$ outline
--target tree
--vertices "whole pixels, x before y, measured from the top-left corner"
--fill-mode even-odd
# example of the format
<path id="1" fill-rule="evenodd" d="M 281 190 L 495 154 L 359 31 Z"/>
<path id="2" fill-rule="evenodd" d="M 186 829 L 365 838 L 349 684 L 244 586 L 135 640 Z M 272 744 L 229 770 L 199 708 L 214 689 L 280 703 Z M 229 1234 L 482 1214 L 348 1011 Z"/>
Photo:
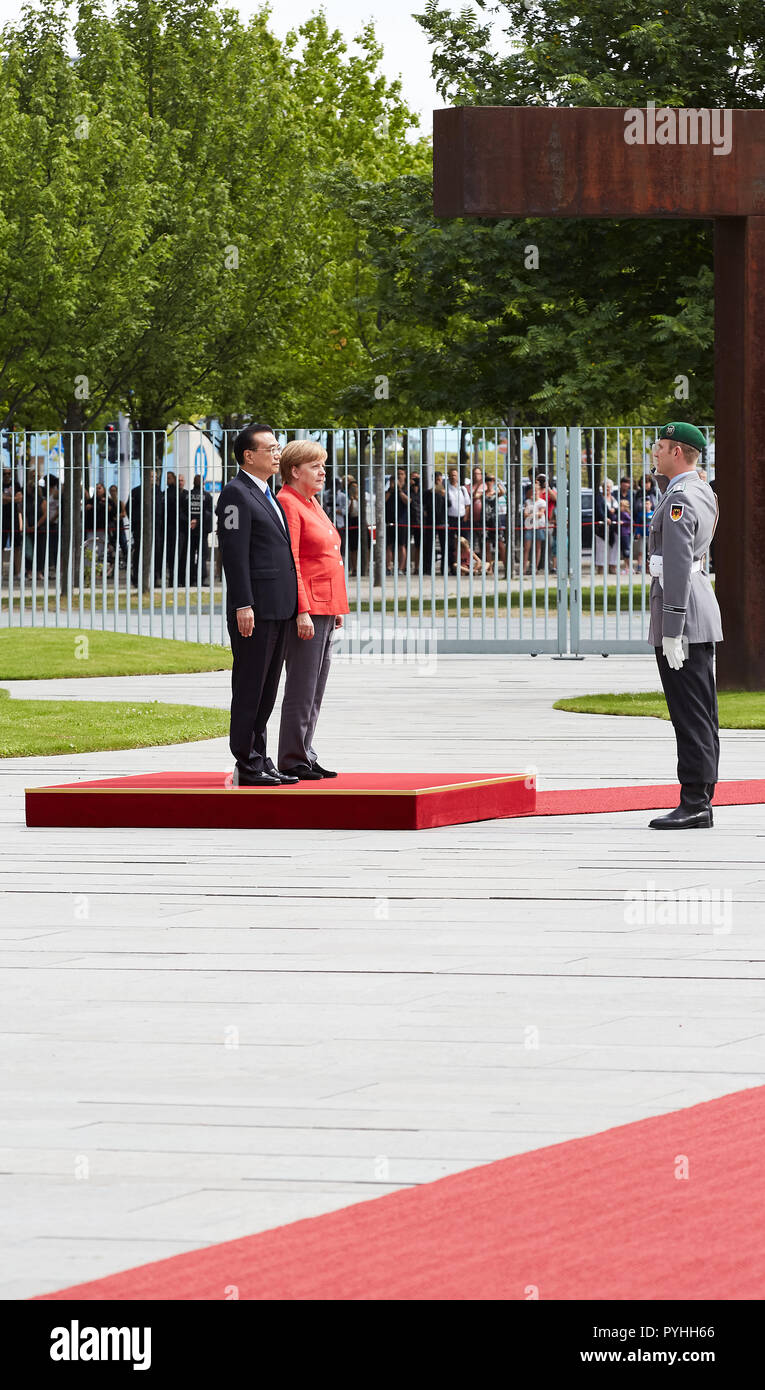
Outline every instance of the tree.
<path id="1" fill-rule="evenodd" d="M 316 417 L 330 413 L 338 387 L 354 377 L 357 344 L 349 311 L 357 268 L 352 224 L 327 198 L 322 180 L 342 164 L 366 176 L 405 169 L 416 157 L 405 136 L 415 120 L 400 98 L 399 86 L 379 76 L 380 49 L 367 26 L 353 55 L 320 14 L 281 44 L 268 29 L 266 10 L 245 23 L 214 0 L 121 0 L 110 17 L 99 0 L 79 0 L 73 31 L 76 56 L 69 55 L 66 6 L 43 0 L 2 32 L 0 97 L 0 418 L 18 425 L 58 424 L 77 430 L 103 422 L 122 408 L 137 426 L 163 432 L 169 420 L 202 414 Z"/>
<path id="2" fill-rule="evenodd" d="M 380 189 L 359 181 L 337 192 L 358 227 L 360 254 L 371 261 L 373 291 L 358 302 L 367 317 L 370 357 L 397 384 L 388 406 L 393 415 L 419 406 L 452 419 L 557 422 L 564 420 L 615 422 L 661 417 L 677 410 L 676 381 L 687 377 L 690 395 L 684 411 L 702 420 L 712 415 L 712 250 L 709 224 L 694 222 L 596 222 L 567 220 L 437 221 L 431 216 L 429 179 L 390 181 Z M 494 52 L 491 24 L 479 24 L 470 10 L 448 15 L 432 0 L 419 20 L 434 45 L 433 68 L 442 96 L 459 104 L 640 105 L 646 101 L 699 106 L 762 105 L 763 67 L 760 6 L 713 0 L 700 12 L 687 8 L 658 15 L 648 0 L 543 0 L 479 6 L 517 36 L 517 49 L 504 57 Z M 372 408 L 370 388 L 360 383 L 344 397 L 348 411 Z"/>
<path id="3" fill-rule="evenodd" d="M 139 325 L 149 310 L 151 270 L 141 253 L 152 206 L 152 169 L 135 68 L 117 33 L 92 9 L 80 27 L 81 57 L 74 63 L 67 54 L 64 18 L 51 0 L 36 10 L 27 9 L 18 28 L 7 27 L 3 34 L 0 97 L 0 289 L 3 309 L 0 319 L 0 390 L 5 423 L 54 423 L 80 429 L 99 417 L 121 389 L 118 364 L 126 314 Z"/>

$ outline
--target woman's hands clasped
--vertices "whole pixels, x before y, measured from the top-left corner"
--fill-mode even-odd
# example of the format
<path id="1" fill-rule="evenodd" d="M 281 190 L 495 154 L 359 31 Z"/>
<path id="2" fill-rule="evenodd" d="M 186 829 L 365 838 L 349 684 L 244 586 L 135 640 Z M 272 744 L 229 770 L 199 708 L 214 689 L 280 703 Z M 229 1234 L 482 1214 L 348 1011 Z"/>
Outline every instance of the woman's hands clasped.
<path id="1" fill-rule="evenodd" d="M 297 631 L 298 637 L 302 640 L 310 640 L 314 635 L 314 626 L 311 618 L 310 613 L 302 613 L 297 615 Z"/>

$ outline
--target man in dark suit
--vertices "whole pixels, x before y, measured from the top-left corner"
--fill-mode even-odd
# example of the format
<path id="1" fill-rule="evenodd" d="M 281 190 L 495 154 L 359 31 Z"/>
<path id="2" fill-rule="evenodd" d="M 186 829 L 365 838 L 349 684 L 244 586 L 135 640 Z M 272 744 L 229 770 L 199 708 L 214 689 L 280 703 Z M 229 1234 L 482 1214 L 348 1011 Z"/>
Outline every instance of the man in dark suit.
<path id="1" fill-rule="evenodd" d="M 154 544 L 153 564 L 146 555 L 143 569 L 149 585 L 160 583 L 164 537 L 164 519 L 163 494 L 157 481 L 156 471 L 152 470 L 146 474 L 144 481 L 131 490 L 129 502 L 129 522 L 132 544 L 132 582 L 135 587 L 143 580 L 139 570 L 141 558 L 141 538 L 144 518 L 147 522 L 145 545 L 146 552 Z"/>
<path id="2" fill-rule="evenodd" d="M 189 500 L 190 554 L 190 579 L 192 586 L 198 583 L 206 585 L 208 581 L 208 560 L 209 556 L 208 543 L 213 521 L 212 514 L 212 500 L 209 494 L 205 491 L 201 475 L 197 475 L 194 480 Z"/>
<path id="3" fill-rule="evenodd" d="M 298 777 L 280 773 L 266 753 L 266 725 L 274 705 L 285 654 L 288 629 L 297 612 L 297 578 L 286 519 L 267 482 L 279 468 L 280 448 L 271 428 L 260 423 L 244 427 L 233 444 L 239 472 L 222 490 L 217 504 L 218 536 L 227 587 L 227 621 L 233 656 L 230 746 L 236 762 L 233 780 L 235 786 L 273 787 L 298 783 Z"/>

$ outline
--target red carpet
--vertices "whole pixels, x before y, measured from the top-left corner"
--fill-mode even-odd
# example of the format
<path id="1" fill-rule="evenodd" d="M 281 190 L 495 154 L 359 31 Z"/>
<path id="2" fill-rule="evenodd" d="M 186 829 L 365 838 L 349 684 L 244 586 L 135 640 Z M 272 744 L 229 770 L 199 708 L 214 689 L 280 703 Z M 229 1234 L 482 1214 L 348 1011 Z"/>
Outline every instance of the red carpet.
<path id="1" fill-rule="evenodd" d="M 182 1255 L 45 1296 L 49 1299 L 130 1299 L 223 1300 L 232 1284 L 248 1300 L 523 1300 L 537 1295 L 542 1300 L 659 1299 L 761 1300 L 765 1294 L 765 1167 L 765 1087 L 758 1087 L 686 1109 L 514 1157 L 309 1220 Z"/>
<path id="2" fill-rule="evenodd" d="M 536 815 L 568 815 L 673 808 L 679 803 L 680 789 L 677 783 L 666 785 L 606 787 L 536 792 Z M 765 779 L 717 783 L 713 807 L 765 803 Z"/>
<path id="3" fill-rule="evenodd" d="M 444 825 L 534 813 L 535 779 L 522 774 L 510 775 L 393 773 L 345 774 L 333 779 L 268 789 L 231 788 L 225 773 L 167 772 L 26 789 L 26 826 L 209 828 L 241 829 L 246 828 L 394 829 L 415 830 Z"/>

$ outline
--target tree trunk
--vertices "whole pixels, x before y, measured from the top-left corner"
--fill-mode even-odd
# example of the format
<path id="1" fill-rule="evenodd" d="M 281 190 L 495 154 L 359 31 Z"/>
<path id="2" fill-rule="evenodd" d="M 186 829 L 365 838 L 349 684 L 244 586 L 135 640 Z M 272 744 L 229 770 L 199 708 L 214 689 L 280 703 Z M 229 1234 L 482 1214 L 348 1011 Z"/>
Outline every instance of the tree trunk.
<path id="1" fill-rule="evenodd" d="M 373 432 L 373 485 L 376 540 L 374 554 L 374 571 L 373 582 L 375 586 L 382 585 L 385 570 L 386 558 L 385 513 L 385 430 L 377 427 Z"/>
<path id="2" fill-rule="evenodd" d="M 463 482 L 468 467 L 469 453 L 469 443 L 470 429 L 463 427 L 460 428 L 459 449 L 459 458 L 458 462 L 459 470 L 459 481 Z"/>
<path id="3" fill-rule="evenodd" d="M 369 557 L 370 553 L 369 534 L 370 519 L 367 504 L 367 482 L 371 482 L 371 470 L 367 465 L 367 453 L 370 443 L 370 432 L 366 429 L 360 429 L 357 433 L 357 470 L 359 514 L 359 559 L 358 563 L 359 577 L 369 572 Z"/>
<path id="4" fill-rule="evenodd" d="M 67 407 L 63 434 L 64 486 L 59 488 L 60 538 L 59 545 L 60 557 L 61 591 L 66 595 L 81 587 L 81 567 L 83 555 L 83 510 L 88 481 L 86 474 L 84 439 L 85 420 L 82 401 L 70 400 Z"/>

